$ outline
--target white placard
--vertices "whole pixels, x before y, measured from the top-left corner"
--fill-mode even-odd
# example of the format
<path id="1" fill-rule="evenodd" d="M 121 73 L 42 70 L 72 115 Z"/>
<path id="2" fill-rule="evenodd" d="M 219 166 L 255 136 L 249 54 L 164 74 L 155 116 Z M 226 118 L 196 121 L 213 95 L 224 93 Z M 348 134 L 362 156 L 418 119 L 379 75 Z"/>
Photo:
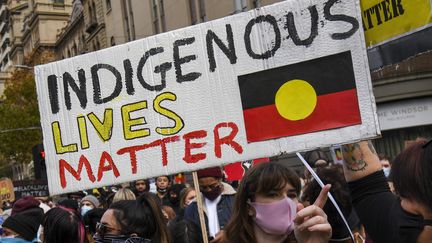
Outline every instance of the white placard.
<path id="1" fill-rule="evenodd" d="M 311 0 L 307 1 L 287 1 L 209 22 L 165 33 L 91 53 L 40 66 L 35 69 L 50 193 L 57 194 L 121 183 L 133 180 L 221 165 L 232 162 L 272 156 L 285 152 L 300 151 L 373 137 L 379 135 L 379 130 L 371 84 L 358 1 Z"/>

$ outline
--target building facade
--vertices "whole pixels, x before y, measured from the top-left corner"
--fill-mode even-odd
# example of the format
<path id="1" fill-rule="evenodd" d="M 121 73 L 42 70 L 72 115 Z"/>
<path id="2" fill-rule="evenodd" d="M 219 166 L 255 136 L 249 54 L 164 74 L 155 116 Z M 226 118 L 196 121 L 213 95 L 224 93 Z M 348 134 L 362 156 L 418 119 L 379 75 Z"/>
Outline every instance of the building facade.
<path id="1" fill-rule="evenodd" d="M 90 52 L 102 49 L 108 47 L 106 35 L 105 20 L 103 4 L 103 0 L 82 0 L 84 20 L 85 29 L 86 35 L 85 43 L 87 48 L 86 49 Z"/>
<path id="2" fill-rule="evenodd" d="M 23 40 L 24 56 L 26 58 L 30 61 L 36 61 L 36 63 L 31 63 L 32 66 L 38 63 L 38 57 L 46 53 L 50 53 L 54 54 L 55 46 L 58 34 L 68 23 L 72 9 L 72 0 L 31 0 L 29 3 L 29 10 L 24 19 L 23 35 L 22 40 Z"/>
<path id="3" fill-rule="evenodd" d="M 24 20 L 25 16 L 27 15 L 29 10 L 28 5 L 28 1 L 15 1 L 9 0 L 8 3 L 9 13 L 10 11 L 9 25 L 11 29 L 10 33 L 11 35 L 11 42 L 10 59 L 13 65 L 22 65 L 24 62 L 23 36 Z"/>
<path id="4" fill-rule="evenodd" d="M 57 60 L 60 60 L 74 56 L 86 53 L 87 52 L 86 37 L 85 25 L 84 20 L 84 9 L 82 4 L 80 0 L 74 0 L 72 13 L 69 21 L 65 28 L 63 28 L 57 37 L 57 41 L 55 47 L 55 55 Z"/>
<path id="5" fill-rule="evenodd" d="M 10 75 L 8 71 L 11 62 L 10 61 L 9 53 L 10 51 L 10 36 L 9 15 L 9 11 L 7 7 L 7 2 L 4 0 L 0 0 L 0 95 L 3 93 L 4 87 L 6 81 Z"/>

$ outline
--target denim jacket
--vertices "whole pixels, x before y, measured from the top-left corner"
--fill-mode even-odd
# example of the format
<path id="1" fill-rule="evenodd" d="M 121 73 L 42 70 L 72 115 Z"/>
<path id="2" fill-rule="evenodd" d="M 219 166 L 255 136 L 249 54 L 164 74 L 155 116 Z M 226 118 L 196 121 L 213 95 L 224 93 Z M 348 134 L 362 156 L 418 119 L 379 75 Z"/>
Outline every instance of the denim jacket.
<path id="1" fill-rule="evenodd" d="M 232 209 L 234 202 L 235 196 L 235 192 L 234 188 L 230 185 L 222 182 L 223 186 L 223 191 L 221 195 L 221 199 L 217 205 L 217 213 L 220 227 L 221 231 L 226 226 L 230 219 L 232 214 Z M 194 201 L 186 208 L 184 216 L 184 220 L 189 220 L 195 223 L 198 228 L 200 228 L 200 223 L 198 211 L 198 206 L 196 201 Z M 204 213 L 207 231 L 209 233 L 208 227 L 207 210 L 203 200 Z"/>

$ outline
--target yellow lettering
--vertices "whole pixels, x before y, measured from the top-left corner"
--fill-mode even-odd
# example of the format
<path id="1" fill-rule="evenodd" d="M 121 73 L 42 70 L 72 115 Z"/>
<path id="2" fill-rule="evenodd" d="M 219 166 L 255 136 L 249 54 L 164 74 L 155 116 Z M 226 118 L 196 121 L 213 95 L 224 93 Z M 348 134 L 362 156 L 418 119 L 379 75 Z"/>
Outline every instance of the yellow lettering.
<path id="1" fill-rule="evenodd" d="M 166 108 L 161 106 L 160 103 L 165 100 L 168 100 L 175 101 L 177 98 L 175 94 L 170 92 L 166 92 L 160 94 L 155 98 L 153 103 L 154 109 L 155 111 L 164 116 L 174 121 L 174 126 L 172 127 L 157 127 L 156 130 L 157 133 L 163 135 L 172 135 L 177 133 L 184 127 L 184 123 L 180 116 L 178 115 L 174 112 Z"/>
<path id="2" fill-rule="evenodd" d="M 77 144 L 70 144 L 65 146 L 62 141 L 61 136 L 60 126 L 58 121 L 56 121 L 52 123 L 52 129 L 55 146 L 56 152 L 57 154 L 61 154 L 78 151 Z"/>
<path id="3" fill-rule="evenodd" d="M 86 149 L 89 148 L 89 143 L 87 130 L 85 117 L 83 116 L 78 116 L 77 118 L 77 122 L 78 124 L 80 137 L 81 143 L 81 147 L 82 149 Z"/>
<path id="4" fill-rule="evenodd" d="M 93 113 L 89 113 L 87 116 L 90 121 L 94 127 L 102 141 L 106 142 L 106 141 L 110 140 L 112 134 L 113 122 L 113 110 L 111 109 L 105 109 L 103 122 L 101 122 L 97 116 Z"/>
<path id="5" fill-rule="evenodd" d="M 136 111 L 144 109 L 147 109 L 147 101 L 143 101 L 135 103 L 129 104 L 122 106 L 121 110 L 123 123 L 123 128 L 124 138 L 127 140 L 149 136 L 151 131 L 147 128 L 142 129 L 132 130 L 132 127 L 138 125 L 147 124 L 144 117 L 140 117 L 133 119 L 130 117 L 130 113 Z"/>

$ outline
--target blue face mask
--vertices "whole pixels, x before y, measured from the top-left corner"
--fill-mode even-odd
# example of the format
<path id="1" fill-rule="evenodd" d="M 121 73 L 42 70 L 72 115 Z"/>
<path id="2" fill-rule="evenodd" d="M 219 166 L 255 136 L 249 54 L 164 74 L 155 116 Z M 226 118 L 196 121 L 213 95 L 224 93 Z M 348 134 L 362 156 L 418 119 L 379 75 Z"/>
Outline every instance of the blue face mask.
<path id="1" fill-rule="evenodd" d="M 81 208 L 81 215 L 83 216 L 89 211 L 93 209 L 92 207 L 85 205 L 84 204 Z"/>
<path id="2" fill-rule="evenodd" d="M 1 237 L 0 240 L 0 242 L 5 243 L 30 243 L 33 241 L 28 241 L 24 239 L 20 238 L 8 237 Z"/>
<path id="3" fill-rule="evenodd" d="M 387 178 L 388 178 L 390 173 L 391 169 L 390 167 L 384 167 L 383 170 L 384 174 L 386 177 Z"/>

